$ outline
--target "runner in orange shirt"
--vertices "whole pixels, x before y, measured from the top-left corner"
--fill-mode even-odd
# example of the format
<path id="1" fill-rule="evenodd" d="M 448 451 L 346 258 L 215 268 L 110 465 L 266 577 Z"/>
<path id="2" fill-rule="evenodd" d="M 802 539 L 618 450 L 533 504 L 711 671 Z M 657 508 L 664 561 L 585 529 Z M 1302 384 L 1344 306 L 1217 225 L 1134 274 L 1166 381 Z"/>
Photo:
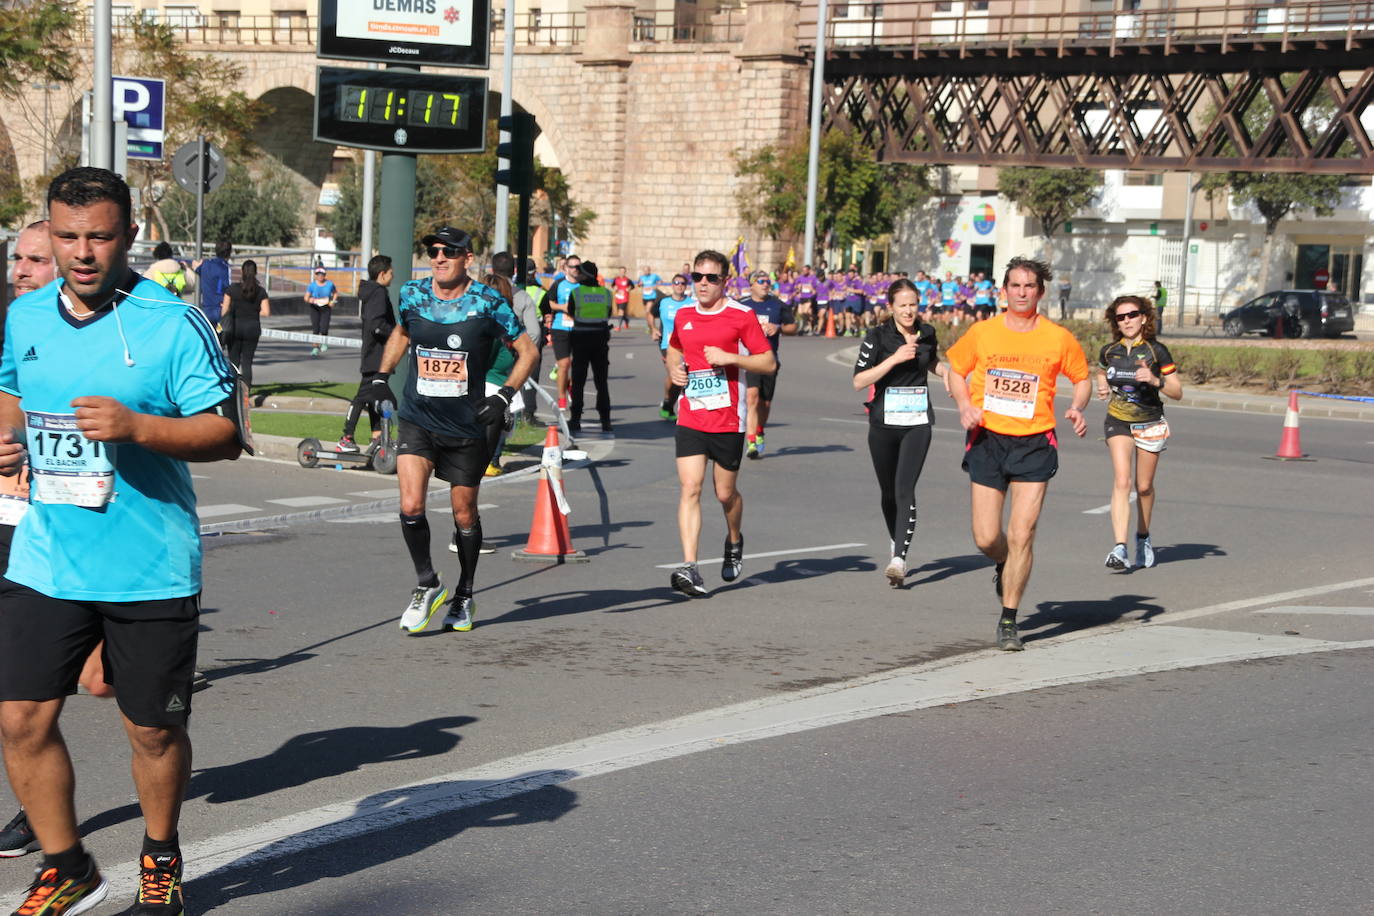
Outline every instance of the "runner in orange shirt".
<path id="1" fill-rule="evenodd" d="M 1003 286 L 1009 307 L 1005 314 L 973 325 L 948 351 L 950 393 L 955 399 L 966 434 L 966 450 L 962 467 L 970 475 L 972 530 L 976 546 L 997 565 L 993 583 L 1002 604 L 997 633 L 998 648 L 1016 652 L 1023 648 L 1016 624 L 1017 608 L 1032 569 L 1034 535 L 1049 480 L 1059 468 L 1053 403 L 1058 375 L 1063 374 L 1074 383 L 1072 404 L 1063 414 L 1080 438 L 1087 432 L 1083 411 L 1091 395 L 1087 361 L 1077 340 L 1066 330 L 1038 313 L 1038 305 L 1053 274 L 1044 262 L 1016 257 L 1007 265 Z M 1003 531 L 1003 507 L 1009 489 L 1011 497 L 1010 519 Z"/>

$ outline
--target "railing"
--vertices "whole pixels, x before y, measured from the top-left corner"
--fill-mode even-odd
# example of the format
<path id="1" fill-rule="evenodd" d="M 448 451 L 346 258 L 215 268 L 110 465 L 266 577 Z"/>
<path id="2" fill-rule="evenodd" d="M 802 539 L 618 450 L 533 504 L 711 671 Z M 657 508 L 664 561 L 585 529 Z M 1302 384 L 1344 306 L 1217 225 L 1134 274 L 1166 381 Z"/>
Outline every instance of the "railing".
<path id="1" fill-rule="evenodd" d="M 826 31 L 827 47 L 834 49 L 876 47 L 908 49 L 922 54 L 1004 47 L 1007 52 L 1055 50 L 1060 57 L 1088 47 L 1117 49 L 1133 46 L 1165 46 L 1165 54 L 1200 41 L 1221 44 L 1223 51 L 1241 42 L 1281 43 L 1285 51 L 1293 40 L 1333 39 L 1353 50 L 1358 38 L 1374 38 L 1374 0 L 1326 0 L 1208 3 L 1189 6 L 1185 0 L 1124 0 L 1125 4 L 1139 3 L 1139 8 L 1113 11 L 1097 0 L 900 0 L 877 3 L 831 2 Z M 818 10 L 815 0 L 805 0 L 801 13 L 800 42 L 805 48 L 815 48 Z"/>
<path id="2" fill-rule="evenodd" d="M 515 42 L 517 47 L 568 47 L 582 44 L 585 36 L 586 16 L 584 11 L 560 12 L 527 12 L 515 15 Z M 501 48 L 504 37 L 501 33 L 502 11 L 494 10 L 492 45 L 493 51 Z"/>
<path id="3" fill-rule="evenodd" d="M 269 15 L 232 15 L 212 14 L 208 16 L 164 16 L 160 21 L 171 28 L 176 39 L 191 45 L 253 45 L 315 47 L 318 17 L 285 14 Z M 116 16 L 111 23 L 115 37 L 127 38 L 132 37 L 137 19 L 142 16 L 154 21 L 155 10 Z M 78 28 L 77 38 L 88 41 L 92 30 L 92 21 L 87 15 Z"/>
<path id="4" fill-rule="evenodd" d="M 636 11 L 631 41 L 649 43 L 722 43 L 743 41 L 745 13 L 741 7 L 725 7 L 712 12 L 700 9 L 693 11 L 685 4 L 678 4 L 676 9 Z"/>

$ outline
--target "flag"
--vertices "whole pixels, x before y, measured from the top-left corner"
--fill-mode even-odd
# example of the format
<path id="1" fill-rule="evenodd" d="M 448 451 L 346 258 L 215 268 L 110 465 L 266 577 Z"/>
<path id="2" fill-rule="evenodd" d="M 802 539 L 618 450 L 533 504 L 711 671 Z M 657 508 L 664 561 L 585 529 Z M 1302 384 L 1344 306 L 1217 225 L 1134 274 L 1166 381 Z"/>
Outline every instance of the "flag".
<path id="1" fill-rule="evenodd" d="M 788 254 L 784 265 L 784 269 L 789 270 L 793 270 L 796 268 L 795 253 L 795 247 L 790 245 Z"/>
<path id="2" fill-rule="evenodd" d="M 737 239 L 737 244 L 731 256 L 731 266 L 736 276 L 745 276 L 749 269 L 746 251 L 746 243 L 742 236 Z"/>

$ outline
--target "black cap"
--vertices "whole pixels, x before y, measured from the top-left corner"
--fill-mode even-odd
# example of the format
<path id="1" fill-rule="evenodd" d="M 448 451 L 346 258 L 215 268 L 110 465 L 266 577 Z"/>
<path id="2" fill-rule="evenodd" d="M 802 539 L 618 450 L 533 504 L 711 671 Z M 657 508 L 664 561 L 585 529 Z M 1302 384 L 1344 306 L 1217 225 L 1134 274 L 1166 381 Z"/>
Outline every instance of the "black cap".
<path id="1" fill-rule="evenodd" d="M 595 283 L 600 274 L 596 264 L 592 261 L 582 260 L 578 268 L 580 278 L 586 278 L 581 282 Z"/>
<path id="2" fill-rule="evenodd" d="M 472 240 L 470 234 L 458 228 L 447 226 L 443 226 L 422 238 L 422 244 L 426 246 L 437 244 L 459 248 L 468 251 L 472 251 Z"/>

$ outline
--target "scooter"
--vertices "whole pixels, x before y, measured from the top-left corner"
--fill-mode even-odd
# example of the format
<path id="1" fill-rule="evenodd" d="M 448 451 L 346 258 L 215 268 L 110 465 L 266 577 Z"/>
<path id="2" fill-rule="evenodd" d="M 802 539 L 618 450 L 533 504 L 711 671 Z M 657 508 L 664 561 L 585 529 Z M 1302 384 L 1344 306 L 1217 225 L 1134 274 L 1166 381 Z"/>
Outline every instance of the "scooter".
<path id="1" fill-rule="evenodd" d="M 334 443 L 325 445 L 315 438 L 304 439 L 298 444 L 297 451 L 298 462 L 304 468 L 313 468 L 322 463 L 339 465 L 344 464 L 370 465 L 375 472 L 388 475 L 394 474 L 396 469 L 396 440 L 395 405 L 389 400 L 378 403 L 377 408 L 381 416 L 379 437 L 373 438 L 365 449 L 353 451 L 340 451 Z"/>

